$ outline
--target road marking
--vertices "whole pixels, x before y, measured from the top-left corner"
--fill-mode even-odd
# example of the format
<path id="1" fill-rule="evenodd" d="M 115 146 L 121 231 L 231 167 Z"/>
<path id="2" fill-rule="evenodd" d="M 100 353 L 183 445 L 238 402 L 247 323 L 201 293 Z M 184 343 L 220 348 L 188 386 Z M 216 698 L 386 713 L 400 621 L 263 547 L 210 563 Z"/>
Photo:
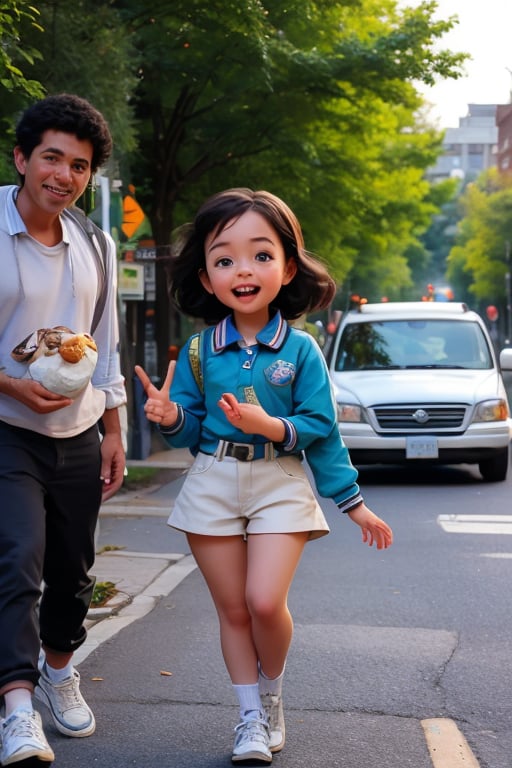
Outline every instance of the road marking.
<path id="1" fill-rule="evenodd" d="M 434 718 L 421 721 L 432 762 L 434 768 L 479 768 L 479 765 L 466 740 L 453 720 L 442 718 Z"/>
<path id="2" fill-rule="evenodd" d="M 512 559 L 512 553 L 482 553 L 481 552 L 480 557 L 484 557 L 494 559 Z"/>
<path id="3" fill-rule="evenodd" d="M 512 535 L 512 515 L 478 515 L 450 514 L 443 514 L 437 516 L 437 521 L 444 531 L 450 533 L 491 534 L 499 534 Z"/>

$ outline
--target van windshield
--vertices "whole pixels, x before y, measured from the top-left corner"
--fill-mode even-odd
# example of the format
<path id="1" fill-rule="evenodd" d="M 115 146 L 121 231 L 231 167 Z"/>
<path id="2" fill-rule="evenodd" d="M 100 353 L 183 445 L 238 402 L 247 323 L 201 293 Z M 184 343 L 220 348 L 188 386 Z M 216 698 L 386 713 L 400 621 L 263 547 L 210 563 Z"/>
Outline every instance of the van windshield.
<path id="1" fill-rule="evenodd" d="M 351 371 L 364 369 L 443 368 L 489 369 L 494 366 L 487 341 L 479 325 L 474 322 L 423 319 L 421 320 L 406 320 L 372 321 L 347 324 L 343 330 L 336 356 L 336 371 Z"/>

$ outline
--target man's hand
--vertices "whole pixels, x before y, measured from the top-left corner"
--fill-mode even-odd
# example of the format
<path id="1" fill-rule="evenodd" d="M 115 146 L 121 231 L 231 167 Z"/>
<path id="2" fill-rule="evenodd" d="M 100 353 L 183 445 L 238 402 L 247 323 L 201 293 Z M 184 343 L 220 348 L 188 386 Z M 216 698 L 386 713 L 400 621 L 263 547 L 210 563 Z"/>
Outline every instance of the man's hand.
<path id="1" fill-rule="evenodd" d="M 5 374 L 0 374 L 0 391 L 25 405 L 30 409 L 36 413 L 43 414 L 51 413 L 60 409 L 67 407 L 72 404 L 73 400 L 69 398 L 51 392 L 36 381 L 32 379 L 21 379 L 10 377 Z"/>
<path id="2" fill-rule="evenodd" d="M 166 377 L 161 389 L 159 390 L 154 386 L 149 377 L 142 367 L 137 365 L 135 367 L 135 372 L 142 384 L 147 400 L 144 406 L 144 409 L 147 419 L 163 426 L 169 426 L 175 423 L 177 419 L 178 413 L 176 404 L 170 400 L 170 389 L 173 379 L 176 362 L 170 361 Z"/>

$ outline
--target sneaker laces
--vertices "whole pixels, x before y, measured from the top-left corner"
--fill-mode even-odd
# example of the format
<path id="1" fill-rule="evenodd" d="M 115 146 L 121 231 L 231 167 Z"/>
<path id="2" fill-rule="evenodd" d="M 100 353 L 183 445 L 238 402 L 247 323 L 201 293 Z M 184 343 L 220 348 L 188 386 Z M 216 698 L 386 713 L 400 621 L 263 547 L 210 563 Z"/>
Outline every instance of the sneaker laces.
<path id="1" fill-rule="evenodd" d="M 235 728 L 235 732 L 237 733 L 236 742 L 238 746 L 248 741 L 255 742 L 260 742 L 266 746 L 268 742 L 268 725 L 266 721 L 262 719 L 254 719 L 250 720 L 242 720 Z"/>
<path id="2" fill-rule="evenodd" d="M 27 710 L 18 711 L 10 724 L 7 720 L 3 723 L 5 731 L 9 733 L 9 736 L 32 739 L 40 741 L 41 737 L 40 730 L 34 713 Z"/>
<path id="3" fill-rule="evenodd" d="M 58 694 L 60 704 L 63 712 L 67 711 L 74 708 L 80 708 L 83 706 L 82 699 L 79 688 L 77 677 L 73 676 L 72 677 L 58 684 L 52 686 Z"/>
<path id="4" fill-rule="evenodd" d="M 268 723 L 270 730 L 275 730 L 280 726 L 279 720 L 281 697 L 275 694 L 263 694 L 261 697 L 268 719 Z"/>

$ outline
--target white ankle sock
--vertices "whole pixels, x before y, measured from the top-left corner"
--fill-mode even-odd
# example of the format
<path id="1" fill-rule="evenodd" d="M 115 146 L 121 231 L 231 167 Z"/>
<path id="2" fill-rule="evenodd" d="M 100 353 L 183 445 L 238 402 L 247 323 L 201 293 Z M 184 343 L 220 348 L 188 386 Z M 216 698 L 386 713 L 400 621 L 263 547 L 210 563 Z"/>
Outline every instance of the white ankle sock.
<path id="1" fill-rule="evenodd" d="M 73 666 L 70 661 L 64 668 L 60 669 L 56 669 L 50 666 L 47 661 L 45 661 L 44 668 L 45 674 L 50 680 L 53 684 L 58 684 L 62 682 L 71 676 L 73 672 Z"/>
<path id="2" fill-rule="evenodd" d="M 33 711 L 32 698 L 32 693 L 29 689 L 23 688 L 19 688 L 8 691 L 4 694 L 5 708 L 5 716 L 6 718 L 12 714 L 17 709 L 22 709 L 30 711 Z"/>
<path id="3" fill-rule="evenodd" d="M 233 684 L 233 688 L 238 697 L 240 708 L 240 716 L 242 720 L 247 719 L 248 713 L 261 713 L 263 709 L 262 706 L 257 682 L 256 684 L 240 685 Z"/>
<path id="4" fill-rule="evenodd" d="M 282 695 L 282 689 L 284 674 L 284 669 L 278 677 L 271 679 L 266 676 L 260 668 L 259 673 L 259 691 L 261 695 L 268 694 L 280 696 Z"/>

